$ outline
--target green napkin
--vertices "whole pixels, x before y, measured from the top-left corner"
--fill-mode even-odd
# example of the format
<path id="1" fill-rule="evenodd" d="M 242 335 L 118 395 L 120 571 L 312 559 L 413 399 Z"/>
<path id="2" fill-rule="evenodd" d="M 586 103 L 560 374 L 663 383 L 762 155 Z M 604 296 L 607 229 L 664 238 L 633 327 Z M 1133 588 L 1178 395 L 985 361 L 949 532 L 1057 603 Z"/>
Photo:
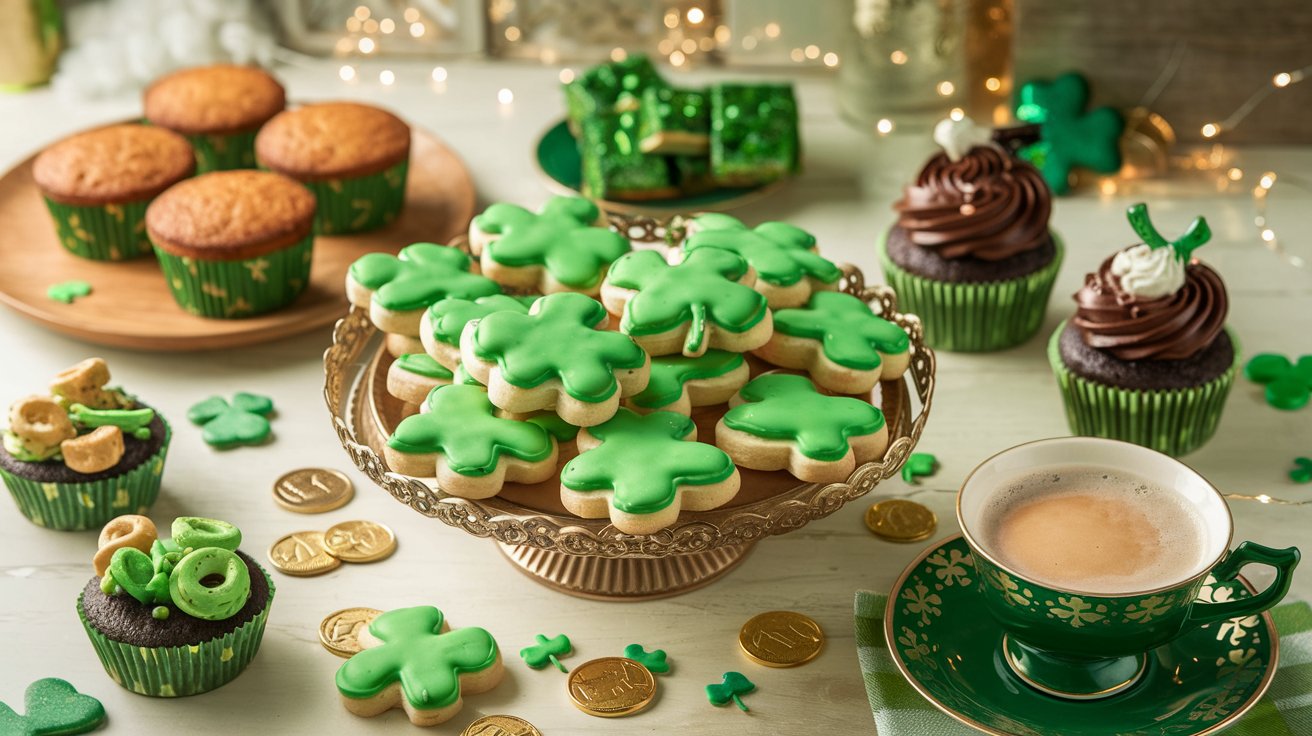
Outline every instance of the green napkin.
<path id="1" fill-rule="evenodd" d="M 972 736 L 978 732 L 959 723 L 937 709 L 913 690 L 901 675 L 888 651 L 883 634 L 882 618 L 885 610 L 886 596 L 858 590 L 855 600 L 855 628 L 859 662 L 879 736 Z M 1269 690 L 1253 709 L 1226 733 L 1232 736 L 1306 736 L 1312 733 L 1312 608 L 1305 602 L 1293 602 L 1278 606 L 1271 611 L 1280 639 L 1278 670 Z"/>

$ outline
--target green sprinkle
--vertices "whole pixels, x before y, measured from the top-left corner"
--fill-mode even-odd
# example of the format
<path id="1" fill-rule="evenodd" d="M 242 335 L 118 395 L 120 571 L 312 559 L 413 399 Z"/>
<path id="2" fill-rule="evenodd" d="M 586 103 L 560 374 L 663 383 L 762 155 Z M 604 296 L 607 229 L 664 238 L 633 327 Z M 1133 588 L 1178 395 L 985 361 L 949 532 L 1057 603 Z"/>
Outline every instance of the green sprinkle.
<path id="1" fill-rule="evenodd" d="M 170 610 L 164 606 L 157 606 L 152 611 L 152 617 L 158 620 L 166 620 L 170 614 Z"/>
<path id="2" fill-rule="evenodd" d="M 54 284 L 48 287 L 46 294 L 49 299 L 66 304 L 71 304 L 78 298 L 88 296 L 92 291 L 92 285 L 86 281 L 76 280 L 72 280 Z"/>
<path id="3" fill-rule="evenodd" d="M 112 575 L 107 572 L 101 579 L 100 586 L 101 591 L 107 595 L 113 595 L 117 585 Z"/>

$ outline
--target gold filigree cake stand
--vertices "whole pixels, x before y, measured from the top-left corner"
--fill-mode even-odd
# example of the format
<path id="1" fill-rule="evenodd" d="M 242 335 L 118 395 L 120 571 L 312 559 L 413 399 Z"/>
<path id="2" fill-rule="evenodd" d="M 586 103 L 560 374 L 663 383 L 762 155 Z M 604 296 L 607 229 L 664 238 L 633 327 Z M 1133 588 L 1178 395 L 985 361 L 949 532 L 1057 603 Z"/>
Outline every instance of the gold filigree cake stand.
<path id="1" fill-rule="evenodd" d="M 935 356 L 924 342 L 919 318 L 897 312 L 893 290 L 883 285 L 866 286 L 861 272 L 848 265 L 840 288 L 867 301 L 876 313 L 906 329 L 911 339 L 911 369 L 899 380 L 881 382 L 868 398 L 884 411 L 891 439 L 883 460 L 859 466 L 844 483 L 800 483 L 787 473 L 742 469 L 742 489 L 728 505 L 707 512 L 682 512 L 674 525 L 655 534 L 632 535 L 619 532 L 605 519 L 582 519 L 569 514 L 560 503 L 558 479 L 535 485 L 508 484 L 498 496 L 477 501 L 449 495 L 436 486 L 436 480 L 395 474 L 387 468 L 380 449 L 407 409 L 385 390 L 385 376 L 392 359 L 383 346 L 383 335 L 370 323 L 366 310 L 355 309 L 336 325 L 332 347 L 325 352 L 326 383 L 324 393 L 336 433 L 355 466 L 397 500 L 424 515 L 474 535 L 495 540 L 513 565 L 539 582 L 572 595 L 605 600 L 657 598 L 683 593 L 711 582 L 741 563 L 752 546 L 764 537 L 791 532 L 872 491 L 879 482 L 897 474 L 921 436 L 930 411 L 935 380 Z M 724 406 L 693 410 L 699 438 L 709 442 Z M 654 240 L 666 230 L 659 222 L 616 222 L 629 235 Z M 572 442 L 561 447 L 561 466 L 576 454 Z M 756 363 L 753 374 L 770 368 Z"/>

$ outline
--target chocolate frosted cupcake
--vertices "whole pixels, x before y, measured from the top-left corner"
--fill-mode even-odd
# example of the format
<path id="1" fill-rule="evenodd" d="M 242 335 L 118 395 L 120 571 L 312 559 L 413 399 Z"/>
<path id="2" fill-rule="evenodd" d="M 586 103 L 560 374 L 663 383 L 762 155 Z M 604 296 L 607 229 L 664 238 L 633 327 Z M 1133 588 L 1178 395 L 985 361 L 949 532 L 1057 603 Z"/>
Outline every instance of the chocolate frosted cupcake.
<path id="1" fill-rule="evenodd" d="M 991 131 L 976 127 L 970 120 L 943 121 L 935 128 L 935 139 L 945 150 L 930 160 L 894 207 L 898 214 L 896 225 L 878 243 L 885 280 L 897 291 L 901 310 L 919 315 L 924 324 L 927 343 L 938 349 L 957 351 L 985 351 L 1006 348 L 1024 342 L 1039 329 L 1062 257 L 1061 243 L 1049 229 L 1051 194 L 1038 171 L 992 142 Z"/>
<path id="2" fill-rule="evenodd" d="M 1224 327 L 1229 305 L 1225 287 L 1217 273 L 1190 255 L 1211 236 L 1205 221 L 1199 217 L 1182 238 L 1168 243 L 1149 223 L 1146 205 L 1136 204 L 1128 210 L 1131 224 L 1144 241 L 1108 257 L 1075 295 L 1076 314 L 1060 326 L 1049 341 L 1049 358 L 1057 377 L 1073 432 L 1134 442 L 1171 455 L 1183 455 L 1201 446 L 1213 435 L 1240 362 L 1234 338 Z"/>
<path id="3" fill-rule="evenodd" d="M 199 172 L 255 167 L 254 143 L 257 132 L 263 124 L 285 108 L 285 90 L 271 74 L 257 67 L 220 64 L 180 70 L 158 79 L 145 90 L 143 104 L 145 116 L 152 124 L 172 130 L 186 137 L 195 150 Z"/>

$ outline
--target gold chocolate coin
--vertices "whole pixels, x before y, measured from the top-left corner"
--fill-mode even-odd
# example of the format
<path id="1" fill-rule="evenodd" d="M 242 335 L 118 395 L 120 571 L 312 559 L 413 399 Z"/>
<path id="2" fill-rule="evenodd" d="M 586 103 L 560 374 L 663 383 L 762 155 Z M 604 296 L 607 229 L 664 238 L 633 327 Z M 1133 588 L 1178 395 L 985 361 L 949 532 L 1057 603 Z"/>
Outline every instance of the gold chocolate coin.
<path id="1" fill-rule="evenodd" d="M 787 611 L 771 611 L 756 615 L 743 625 L 739 635 L 739 643 L 744 653 L 756 663 L 772 667 L 791 667 L 803 664 L 814 658 L 822 650 L 825 640 L 824 633 L 816 622 L 803 614 Z"/>
<path id="2" fill-rule="evenodd" d="M 897 542 L 912 542 L 921 541 L 931 536 L 935 531 L 937 524 L 936 514 L 924 505 L 903 498 L 891 498 L 877 502 L 867 509 L 865 516 L 865 524 L 871 532 L 884 539 Z"/>
<path id="3" fill-rule="evenodd" d="M 630 659 L 621 657 L 604 657 L 586 662 L 573 669 L 567 680 L 569 696 L 574 705 L 587 714 L 599 717 L 621 717 L 637 713 L 649 706 L 656 694 L 656 679 L 642 664 Z"/>
<path id="4" fill-rule="evenodd" d="M 314 576 L 332 571 L 341 565 L 341 561 L 328 552 L 324 544 L 324 533 L 317 531 L 302 531 L 286 535 L 273 544 L 268 551 L 269 560 L 276 569 L 285 574 L 296 576 Z"/>
<path id="5" fill-rule="evenodd" d="M 533 725 L 518 717 L 507 715 L 489 715 L 478 719 L 472 723 L 461 732 L 461 736 L 542 736 L 541 732 Z"/>
<path id="6" fill-rule="evenodd" d="M 276 481 L 273 487 L 273 493 L 276 503 L 290 511 L 307 514 L 322 513 L 339 508 L 352 500 L 354 493 L 353 485 L 349 477 L 339 471 L 320 468 L 303 468 L 286 473 Z"/>
<path id="7" fill-rule="evenodd" d="M 319 636 L 321 644 L 331 653 L 340 657 L 348 658 L 363 650 L 357 639 L 359 631 L 383 612 L 372 608 L 356 607 L 337 611 L 324 618 L 319 627 Z"/>
<path id="8" fill-rule="evenodd" d="M 369 521 L 356 520 L 339 523 L 329 528 L 324 534 L 324 544 L 330 554 L 345 562 L 352 563 L 362 563 L 378 561 L 384 559 L 392 554 L 397 546 L 395 535 L 388 527 Z"/>

